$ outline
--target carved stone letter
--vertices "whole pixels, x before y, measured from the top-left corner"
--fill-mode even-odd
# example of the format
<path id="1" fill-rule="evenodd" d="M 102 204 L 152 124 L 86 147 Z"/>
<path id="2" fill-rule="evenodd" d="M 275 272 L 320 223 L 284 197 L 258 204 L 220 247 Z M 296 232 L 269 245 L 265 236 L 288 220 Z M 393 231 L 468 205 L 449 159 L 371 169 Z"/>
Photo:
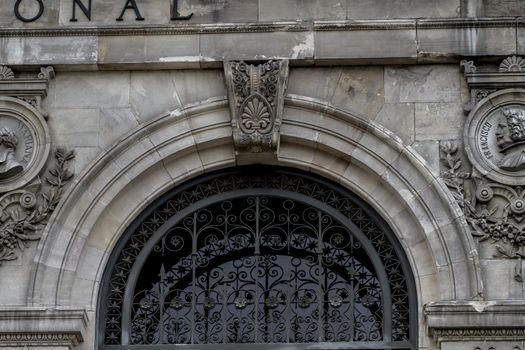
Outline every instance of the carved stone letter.
<path id="1" fill-rule="evenodd" d="M 288 75 L 288 60 L 268 61 L 259 65 L 251 65 L 244 62 L 225 62 L 225 70 L 232 121 L 234 145 L 237 153 L 258 153 L 275 154 L 278 150 L 283 109 L 284 97 Z"/>

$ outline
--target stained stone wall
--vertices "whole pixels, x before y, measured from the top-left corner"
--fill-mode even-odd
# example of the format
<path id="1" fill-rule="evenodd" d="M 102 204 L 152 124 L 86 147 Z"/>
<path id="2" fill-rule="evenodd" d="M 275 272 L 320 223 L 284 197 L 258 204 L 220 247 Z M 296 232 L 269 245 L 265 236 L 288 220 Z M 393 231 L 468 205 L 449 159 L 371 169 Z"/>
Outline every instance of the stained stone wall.
<path id="1" fill-rule="evenodd" d="M 19 188 L 6 190 L 0 200 L 0 347 L 96 349 L 97 307 L 103 271 L 119 237 L 140 212 L 163 193 L 200 174 L 249 163 L 280 165 L 308 170 L 342 184 L 366 200 L 392 228 L 404 248 L 415 277 L 418 303 L 418 344 L 419 349 L 524 350 L 525 333 L 525 302 L 521 245 L 516 244 L 501 254 L 503 237 L 478 231 L 472 223 L 494 216 L 476 191 L 487 187 L 498 193 L 513 193 L 503 212 L 523 199 L 520 176 L 511 184 L 503 184 L 473 166 L 466 147 L 473 137 L 465 130 L 466 120 L 473 120 L 480 106 L 524 105 L 525 63 L 520 57 L 523 52 L 525 4 L 522 0 L 365 1 L 361 0 L 221 0 L 178 0 L 179 15 L 193 14 L 192 19 L 171 21 L 170 0 L 136 0 L 144 21 L 136 21 L 134 10 L 126 10 L 122 21 L 116 21 L 126 1 L 93 1 L 90 22 L 77 6 L 75 22 L 70 22 L 73 0 L 48 0 L 42 16 L 33 22 L 22 23 L 13 13 L 16 1 L 0 1 L 0 130 L 4 114 L 21 109 L 44 120 L 50 141 L 47 146 L 74 151 L 74 156 L 51 154 L 38 176 Z M 278 112 L 283 117 L 276 149 L 265 156 L 241 153 L 233 139 L 227 62 L 239 60 L 257 64 L 270 60 L 289 61 L 282 106 Z M 40 194 L 55 193 L 57 200 L 47 207 L 45 220 L 38 221 L 34 236 L 16 236 L 10 230 L 16 218 L 8 214 L 12 199 L 24 192 Z M 23 0 L 20 5 L 21 16 L 30 17 L 38 13 L 38 0 Z M 64 180 L 63 187 L 46 182 L 46 175 Z M 519 207 L 509 219 L 521 226 Z M 16 199 L 15 204 L 29 210 L 35 207 Z M 8 246 L 4 237 L 15 238 L 16 245 Z M 27 225 L 17 232 L 29 233 Z"/>

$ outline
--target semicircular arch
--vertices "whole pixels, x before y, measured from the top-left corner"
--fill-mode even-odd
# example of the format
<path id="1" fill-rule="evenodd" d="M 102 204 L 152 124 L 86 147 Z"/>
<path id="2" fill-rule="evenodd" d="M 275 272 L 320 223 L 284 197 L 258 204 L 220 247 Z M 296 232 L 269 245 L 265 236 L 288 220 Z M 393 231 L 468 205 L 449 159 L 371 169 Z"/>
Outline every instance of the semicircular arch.
<path id="1" fill-rule="evenodd" d="M 131 131 L 112 148 L 97 158 L 87 170 L 79 175 L 65 194 L 63 202 L 50 220 L 40 243 L 28 303 L 35 305 L 76 305 L 95 310 L 101 278 L 110 253 L 126 228 L 153 200 L 170 189 L 198 175 L 216 169 L 236 166 L 227 101 L 221 97 L 199 105 L 189 106 L 160 117 Z M 436 300 L 467 299 L 481 292 L 481 282 L 475 246 L 460 210 L 443 183 L 409 145 L 405 146 L 394 134 L 377 124 L 308 97 L 287 95 L 277 165 L 309 170 L 337 182 L 357 194 L 377 210 L 392 229 L 403 246 L 415 276 L 419 304 Z"/>

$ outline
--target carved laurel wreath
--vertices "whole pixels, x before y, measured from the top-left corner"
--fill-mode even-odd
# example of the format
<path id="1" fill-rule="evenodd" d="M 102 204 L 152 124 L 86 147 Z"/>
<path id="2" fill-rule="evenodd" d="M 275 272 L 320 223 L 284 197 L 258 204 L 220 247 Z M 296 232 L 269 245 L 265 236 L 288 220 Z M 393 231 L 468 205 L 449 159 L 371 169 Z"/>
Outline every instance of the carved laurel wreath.
<path id="1" fill-rule="evenodd" d="M 20 204 L 14 208 L 2 208 L 0 215 L 0 262 L 5 261 L 14 260 L 18 258 L 20 251 L 27 247 L 27 242 L 41 239 L 42 230 L 46 223 L 50 215 L 55 209 L 61 199 L 64 185 L 75 175 L 69 171 L 68 163 L 75 158 L 74 151 L 67 151 L 62 148 L 57 148 L 55 152 L 56 164 L 53 168 L 49 170 L 49 176 L 46 176 L 46 182 L 50 185 L 47 191 L 40 191 L 40 201 L 34 193 L 27 192 L 20 196 Z M 10 196 L 11 192 L 2 197 Z"/>
<path id="2" fill-rule="evenodd" d="M 525 202 L 523 198 L 525 194 L 525 188 L 518 186 L 509 186 L 500 184 L 486 183 L 485 179 L 475 173 L 461 171 L 462 163 L 458 151 L 457 143 L 445 142 L 441 145 L 442 159 L 445 169 L 442 174 L 445 183 L 452 193 L 456 201 L 463 211 L 466 219 L 471 229 L 471 234 L 481 242 L 489 240 L 495 244 L 496 257 L 502 257 L 520 259 L 525 258 Z M 500 204 L 492 202 L 495 192 L 506 195 L 506 202 Z M 514 278 L 519 282 L 523 282 L 523 274 L 521 270 L 521 263 L 519 263 Z"/>

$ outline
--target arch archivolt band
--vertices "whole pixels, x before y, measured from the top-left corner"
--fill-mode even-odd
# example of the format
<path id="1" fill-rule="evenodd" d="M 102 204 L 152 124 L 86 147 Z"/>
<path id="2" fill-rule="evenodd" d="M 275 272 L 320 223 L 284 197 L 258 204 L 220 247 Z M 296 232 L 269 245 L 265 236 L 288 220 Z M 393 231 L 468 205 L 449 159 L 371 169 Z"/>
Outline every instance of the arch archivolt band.
<path id="1" fill-rule="evenodd" d="M 72 305 L 84 307 L 95 313 L 101 279 L 109 256 L 123 232 L 152 201 L 168 190 L 198 175 L 217 169 L 236 166 L 228 104 L 226 98 L 217 98 L 164 115 L 130 132 L 116 145 L 98 158 L 88 170 L 78 176 L 52 217 L 41 242 L 28 303 L 35 305 Z M 278 165 L 305 169 L 340 183 L 358 195 L 375 209 L 389 225 L 403 246 L 414 274 L 419 306 L 436 300 L 469 299 L 482 292 L 479 268 L 475 246 L 458 207 L 449 205 L 455 202 L 437 175 L 433 173 L 409 146 L 404 146 L 396 136 L 375 123 L 347 113 L 310 98 L 288 95 L 285 102 L 280 147 L 277 156 Z"/>

